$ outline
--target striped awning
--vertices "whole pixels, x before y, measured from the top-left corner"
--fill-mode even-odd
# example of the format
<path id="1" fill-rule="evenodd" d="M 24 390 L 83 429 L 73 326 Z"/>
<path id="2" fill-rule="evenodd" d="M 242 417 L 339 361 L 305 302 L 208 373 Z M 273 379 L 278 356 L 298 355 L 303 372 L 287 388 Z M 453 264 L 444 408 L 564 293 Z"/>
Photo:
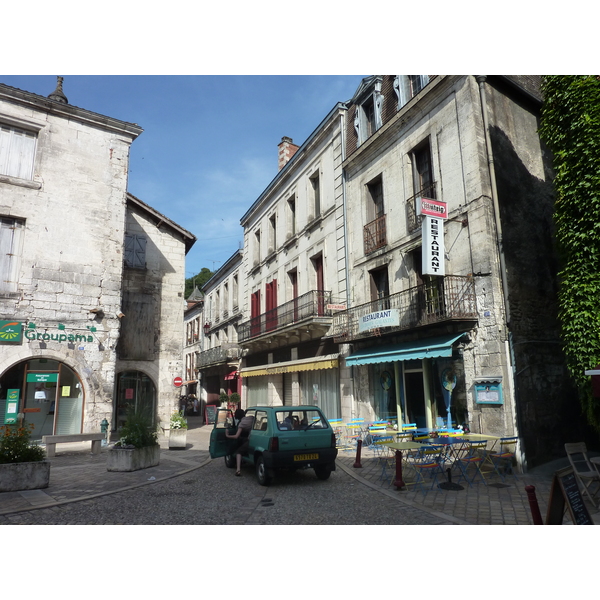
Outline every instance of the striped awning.
<path id="1" fill-rule="evenodd" d="M 276 363 L 271 365 L 264 365 L 257 367 L 252 367 L 241 369 L 240 374 L 243 377 L 263 376 L 268 375 L 295 372 L 336 368 L 338 367 L 338 354 L 333 354 L 322 357 Z"/>

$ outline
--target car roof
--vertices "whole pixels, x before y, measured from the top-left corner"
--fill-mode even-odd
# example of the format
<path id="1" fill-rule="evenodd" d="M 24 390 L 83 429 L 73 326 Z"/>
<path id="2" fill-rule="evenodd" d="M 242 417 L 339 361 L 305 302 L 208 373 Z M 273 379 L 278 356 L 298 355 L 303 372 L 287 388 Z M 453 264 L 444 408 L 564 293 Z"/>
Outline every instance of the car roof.
<path id="1" fill-rule="evenodd" d="M 306 410 L 320 410 L 320 408 L 314 405 L 310 405 L 278 406 L 265 406 L 260 405 L 248 407 L 247 411 L 248 410 L 258 409 L 263 410 L 279 410 L 287 412 L 291 411 Z"/>

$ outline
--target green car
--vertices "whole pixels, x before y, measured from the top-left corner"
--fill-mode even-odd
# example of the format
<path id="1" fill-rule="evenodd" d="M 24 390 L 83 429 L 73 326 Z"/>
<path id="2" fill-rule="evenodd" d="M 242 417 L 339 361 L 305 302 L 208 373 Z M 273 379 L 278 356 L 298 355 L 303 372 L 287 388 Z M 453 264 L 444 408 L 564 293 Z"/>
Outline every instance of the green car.
<path id="1" fill-rule="evenodd" d="M 269 485 L 277 470 L 284 469 L 292 470 L 313 468 L 318 479 L 326 480 L 335 469 L 335 461 L 337 454 L 335 434 L 322 412 L 317 406 L 303 405 L 299 406 L 279 406 L 275 407 L 255 406 L 248 409 L 245 416 L 253 418 L 253 427 L 250 433 L 248 451 L 242 457 L 243 462 L 254 465 L 259 483 L 263 485 Z M 225 465 L 232 469 L 235 465 L 235 453 L 239 441 L 226 438 L 226 431 L 233 435 L 236 431 L 232 410 L 219 408 L 211 434 L 209 451 L 211 458 L 225 457 Z"/>

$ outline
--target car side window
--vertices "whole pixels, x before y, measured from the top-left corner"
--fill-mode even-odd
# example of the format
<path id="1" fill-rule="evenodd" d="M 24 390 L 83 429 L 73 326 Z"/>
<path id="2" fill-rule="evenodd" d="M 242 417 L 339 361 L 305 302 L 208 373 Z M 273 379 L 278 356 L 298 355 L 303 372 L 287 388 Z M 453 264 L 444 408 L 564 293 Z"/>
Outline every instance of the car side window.
<path id="1" fill-rule="evenodd" d="M 253 428 L 254 430 L 265 431 L 267 430 L 268 422 L 268 417 L 266 411 L 258 411 L 257 410 Z"/>

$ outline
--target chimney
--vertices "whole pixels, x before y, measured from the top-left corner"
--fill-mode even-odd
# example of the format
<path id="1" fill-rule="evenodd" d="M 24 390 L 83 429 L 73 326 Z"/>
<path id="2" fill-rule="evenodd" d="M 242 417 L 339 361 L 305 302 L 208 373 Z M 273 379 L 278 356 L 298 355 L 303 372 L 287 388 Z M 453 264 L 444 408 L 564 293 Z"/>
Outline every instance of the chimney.
<path id="1" fill-rule="evenodd" d="M 292 139 L 288 137 L 283 137 L 280 144 L 278 146 L 278 170 L 281 170 L 293 156 L 299 148 L 299 146 L 295 145 Z"/>

